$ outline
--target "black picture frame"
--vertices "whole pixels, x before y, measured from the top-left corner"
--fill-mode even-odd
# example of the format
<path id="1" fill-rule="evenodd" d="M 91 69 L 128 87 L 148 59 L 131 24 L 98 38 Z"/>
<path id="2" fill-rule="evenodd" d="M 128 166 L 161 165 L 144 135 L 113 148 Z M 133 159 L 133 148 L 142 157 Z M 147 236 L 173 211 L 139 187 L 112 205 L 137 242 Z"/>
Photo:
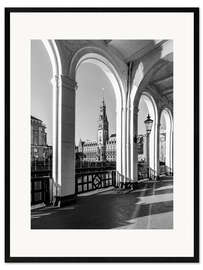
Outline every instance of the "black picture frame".
<path id="1" fill-rule="evenodd" d="M 140 8 L 22 8 L 10 7 L 5 9 L 5 262 L 70 262 L 84 263 L 87 262 L 109 263 L 116 262 L 126 263 L 139 262 L 151 263 L 158 262 L 168 262 L 172 263 L 177 262 L 199 262 L 199 8 Z M 78 12 L 95 12 L 93 13 L 102 12 L 116 12 L 123 13 L 134 12 L 138 13 L 143 12 L 159 12 L 163 13 L 167 12 L 184 13 L 192 13 L 194 16 L 194 256 L 192 257 L 13 257 L 10 253 L 10 41 L 10 14 L 19 12 L 23 13 L 38 12 L 67 12 L 71 13 Z"/>

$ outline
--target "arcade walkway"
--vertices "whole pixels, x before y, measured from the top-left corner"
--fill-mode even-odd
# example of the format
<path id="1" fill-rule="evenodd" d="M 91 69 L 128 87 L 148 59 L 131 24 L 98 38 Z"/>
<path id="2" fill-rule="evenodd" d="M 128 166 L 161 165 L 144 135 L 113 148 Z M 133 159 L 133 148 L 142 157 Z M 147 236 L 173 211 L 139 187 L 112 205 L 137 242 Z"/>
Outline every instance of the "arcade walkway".
<path id="1" fill-rule="evenodd" d="M 171 179 L 162 179 L 164 180 L 154 183 L 146 183 L 140 184 L 139 188 L 133 191 L 129 190 L 120 190 L 112 188 L 106 191 L 95 194 L 84 194 L 78 198 L 76 203 L 64 208 L 57 208 L 49 207 L 31 211 L 32 220 L 31 225 L 32 229 L 173 229 L 173 183 Z"/>

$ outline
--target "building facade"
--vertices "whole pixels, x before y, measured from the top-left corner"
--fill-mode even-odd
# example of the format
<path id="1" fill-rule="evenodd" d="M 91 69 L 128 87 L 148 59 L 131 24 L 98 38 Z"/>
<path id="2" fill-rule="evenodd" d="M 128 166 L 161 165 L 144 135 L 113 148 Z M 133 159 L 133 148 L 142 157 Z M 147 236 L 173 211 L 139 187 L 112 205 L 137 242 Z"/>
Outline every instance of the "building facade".
<path id="1" fill-rule="evenodd" d="M 76 147 L 76 154 L 77 158 L 81 161 L 98 162 L 110 161 L 115 162 L 116 160 L 116 134 L 112 134 L 109 138 L 109 125 L 107 116 L 106 111 L 106 105 L 104 100 L 103 98 L 101 106 L 100 104 L 100 110 L 98 124 L 97 137 L 97 141 L 92 141 L 86 140 L 88 141 L 83 141 L 80 139 L 78 147 Z"/>
<path id="2" fill-rule="evenodd" d="M 37 160 L 38 161 L 43 161 L 48 159 L 51 158 L 52 154 L 52 146 L 49 146 L 47 143 L 47 138 L 46 127 L 42 120 L 39 119 L 35 117 L 31 116 L 31 161 Z"/>

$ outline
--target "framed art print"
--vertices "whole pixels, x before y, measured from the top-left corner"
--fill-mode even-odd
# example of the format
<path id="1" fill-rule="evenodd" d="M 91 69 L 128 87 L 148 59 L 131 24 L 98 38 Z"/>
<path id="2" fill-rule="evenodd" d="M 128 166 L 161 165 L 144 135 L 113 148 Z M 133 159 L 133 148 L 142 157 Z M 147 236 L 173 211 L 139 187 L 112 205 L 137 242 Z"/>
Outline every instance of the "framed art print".
<path id="1" fill-rule="evenodd" d="M 6 196 L 5 223 L 6 232 L 5 243 L 5 262 L 199 262 L 199 256 L 199 12 L 198 8 L 5 8 L 5 58 L 6 150 L 5 154 L 6 162 L 5 192 Z"/>

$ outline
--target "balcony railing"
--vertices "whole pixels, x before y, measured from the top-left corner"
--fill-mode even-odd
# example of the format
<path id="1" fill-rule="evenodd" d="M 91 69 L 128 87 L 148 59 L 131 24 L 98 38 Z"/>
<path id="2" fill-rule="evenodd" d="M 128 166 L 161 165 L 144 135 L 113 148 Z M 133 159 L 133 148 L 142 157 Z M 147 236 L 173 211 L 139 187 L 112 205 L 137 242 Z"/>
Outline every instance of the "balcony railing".
<path id="1" fill-rule="evenodd" d="M 116 172 L 116 162 L 82 162 L 76 163 L 75 176 L 75 186 L 76 194 L 78 194 L 98 189 L 110 187 L 110 186 L 119 187 L 121 183 L 125 183 L 127 179 L 124 179 L 124 176 Z M 52 176 L 52 165 L 50 161 L 43 162 L 41 161 L 39 162 L 33 161 L 31 165 L 31 205 L 37 204 L 42 202 L 46 204 L 50 203 L 50 195 Z M 153 170 L 148 168 L 145 163 L 141 164 L 138 164 L 138 181 L 144 179 L 156 180 L 157 176 L 157 172 Z M 160 165 L 160 174 L 173 175 L 173 170 L 165 165 Z M 129 183 L 133 180 L 129 179 Z"/>
<path id="2" fill-rule="evenodd" d="M 101 171 L 96 171 L 88 172 L 76 173 L 75 177 L 76 181 L 76 194 L 82 193 L 95 190 L 98 189 L 105 188 L 116 185 L 116 171 L 114 170 L 105 170 Z"/>
<path id="3" fill-rule="evenodd" d="M 32 161 L 31 164 L 31 175 L 32 179 L 34 177 L 40 177 L 47 176 L 52 177 L 52 162 L 51 160 L 47 160 L 45 161 Z"/>
<path id="4" fill-rule="evenodd" d="M 31 178 L 31 205 L 39 204 L 42 203 L 49 204 L 50 200 L 50 178 L 48 177 L 34 177 L 36 178 Z"/>
<path id="5" fill-rule="evenodd" d="M 35 160 L 31 162 L 31 205 L 41 204 L 39 203 L 49 204 L 50 202 L 50 183 L 52 176 L 52 164 L 50 160 L 40 161 Z"/>
<path id="6" fill-rule="evenodd" d="M 173 169 L 165 165 L 160 165 L 160 175 L 165 175 L 172 176 L 173 174 Z"/>

